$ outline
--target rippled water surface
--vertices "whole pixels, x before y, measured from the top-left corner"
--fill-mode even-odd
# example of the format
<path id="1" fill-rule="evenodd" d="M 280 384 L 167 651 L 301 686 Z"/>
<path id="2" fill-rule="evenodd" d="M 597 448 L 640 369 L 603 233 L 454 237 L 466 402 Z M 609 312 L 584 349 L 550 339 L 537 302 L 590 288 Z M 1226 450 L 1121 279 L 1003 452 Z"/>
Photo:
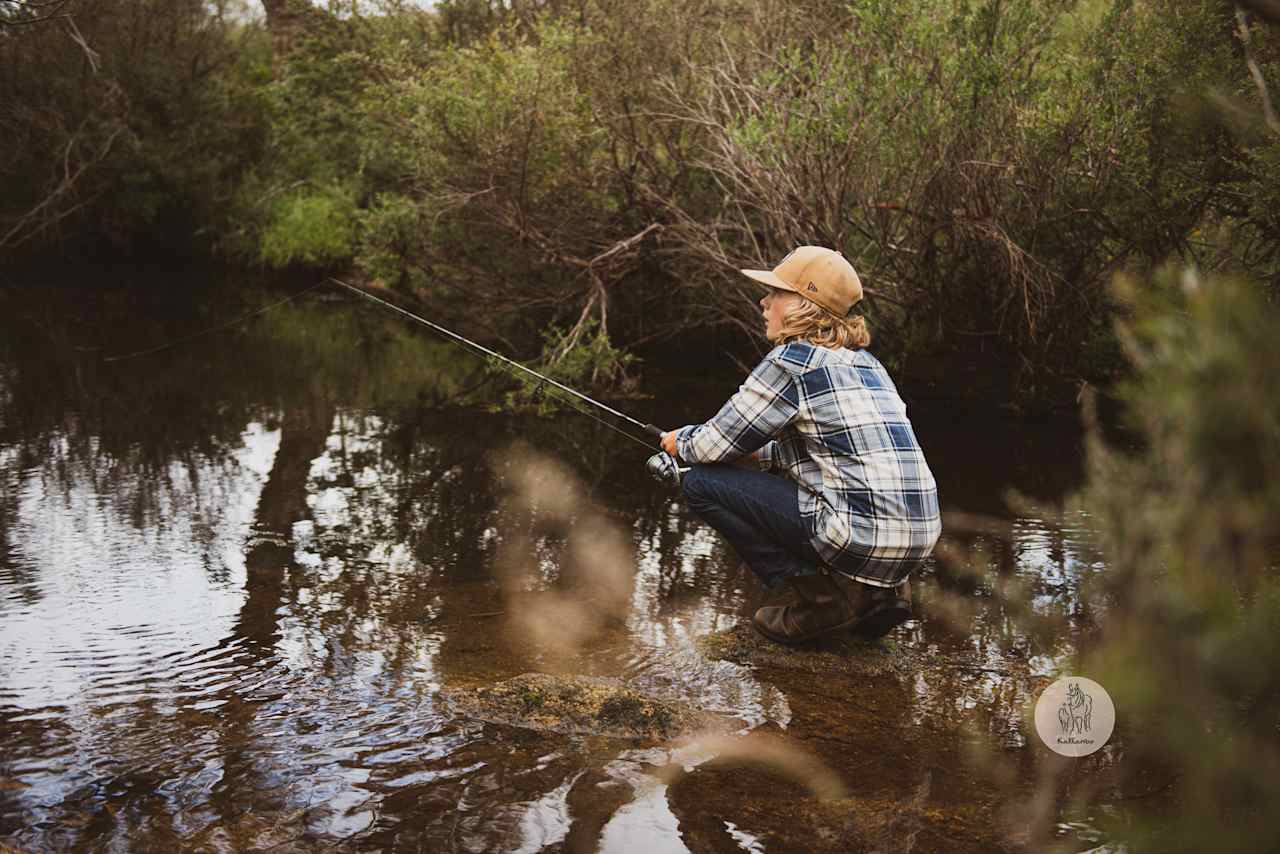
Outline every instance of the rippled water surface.
<path id="1" fill-rule="evenodd" d="M 646 451 L 577 414 L 542 419 L 488 413 L 475 359 L 374 307 L 313 295 L 238 325 L 154 354 L 104 362 L 211 327 L 276 298 L 250 289 L 172 287 L 92 292 L 65 286 L 0 290 L 0 841 L 28 850 L 618 851 L 1015 850 L 1023 843 L 1010 808 L 1035 782 L 1024 710 L 1032 692 L 1072 648 L 1081 579 L 1101 569 L 1087 546 L 1088 519 L 1056 508 L 1081 481 L 1081 438 L 1070 429 L 958 414 L 943 404 L 911 400 L 917 430 L 937 475 L 948 520 L 947 554 L 978 556 L 998 568 L 995 583 L 933 563 L 917 579 L 918 618 L 895 632 L 891 643 L 928 664 L 907 679 L 841 680 L 799 671 L 707 660 L 693 642 L 742 622 L 762 596 L 725 545 L 642 470 Z M 539 670 L 607 676 L 738 719 L 745 730 L 778 733 L 832 768 L 852 794 L 834 813 L 775 769 L 727 762 L 694 747 L 560 735 L 458 718 L 443 692 Z M 574 589 L 563 568 L 574 525 L 600 517 L 628 543 L 627 606 L 621 619 L 604 621 L 571 648 L 512 629 L 517 614 L 498 581 L 503 544 L 528 534 L 531 596 Z M 506 502 L 513 443 L 570 469 L 588 498 L 556 531 L 538 527 L 529 510 Z M 694 378 L 656 362 L 647 369 L 649 398 L 619 404 L 647 420 L 674 425 L 707 418 L 737 383 L 731 367 Z M 1006 581 L 1058 629 L 1039 633 L 1018 628 L 998 594 Z M 1098 844 L 1087 816 L 1063 817 L 1063 838 Z M 1005 764 L 997 775 L 974 757 L 984 749 Z M 1008 507 L 1010 489 L 1030 498 Z"/>

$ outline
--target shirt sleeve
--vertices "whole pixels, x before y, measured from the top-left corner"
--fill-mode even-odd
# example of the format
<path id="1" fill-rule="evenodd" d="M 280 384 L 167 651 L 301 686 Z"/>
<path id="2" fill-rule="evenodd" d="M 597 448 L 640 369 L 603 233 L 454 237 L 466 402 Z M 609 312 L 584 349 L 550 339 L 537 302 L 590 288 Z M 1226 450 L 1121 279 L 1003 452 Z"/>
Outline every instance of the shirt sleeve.
<path id="1" fill-rule="evenodd" d="M 748 376 L 740 388 L 712 419 L 700 425 L 685 427 L 677 432 L 676 446 L 680 458 L 689 463 L 708 463 L 732 461 L 763 447 L 771 437 L 795 420 L 799 407 L 798 390 L 793 376 L 771 357 L 766 357 Z"/>

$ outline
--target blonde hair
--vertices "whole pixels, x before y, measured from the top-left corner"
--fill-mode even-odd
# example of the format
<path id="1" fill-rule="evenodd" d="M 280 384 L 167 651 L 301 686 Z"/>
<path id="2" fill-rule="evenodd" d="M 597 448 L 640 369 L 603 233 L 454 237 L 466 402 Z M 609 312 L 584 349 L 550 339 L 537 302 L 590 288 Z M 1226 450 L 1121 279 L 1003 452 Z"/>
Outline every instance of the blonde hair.
<path id="1" fill-rule="evenodd" d="M 808 299 L 802 298 L 793 302 L 784 312 L 782 326 L 772 344 L 785 344 L 799 339 L 815 345 L 833 349 L 861 349 L 869 346 L 871 338 L 865 319 L 862 315 L 837 316 Z"/>

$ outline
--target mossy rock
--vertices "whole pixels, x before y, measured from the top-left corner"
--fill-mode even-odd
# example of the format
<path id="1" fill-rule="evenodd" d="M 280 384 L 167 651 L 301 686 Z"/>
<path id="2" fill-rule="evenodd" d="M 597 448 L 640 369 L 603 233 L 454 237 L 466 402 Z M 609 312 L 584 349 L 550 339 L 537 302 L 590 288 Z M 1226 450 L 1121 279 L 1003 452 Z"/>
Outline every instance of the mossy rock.
<path id="1" fill-rule="evenodd" d="M 890 640 L 866 641 L 847 635 L 824 639 L 818 643 L 796 647 L 785 646 L 761 637 L 749 624 L 741 623 L 727 630 L 702 636 L 696 642 L 698 649 L 709 659 L 782 670 L 851 676 L 891 676 L 906 677 L 919 667 L 916 655 Z"/>
<path id="2" fill-rule="evenodd" d="M 651 696 L 631 688 L 617 678 L 528 673 L 491 685 L 453 688 L 445 694 L 459 715 L 477 720 L 557 733 L 659 741 L 665 741 L 707 731 L 724 732 L 732 729 L 732 721 L 724 716 L 695 709 L 679 701 Z"/>

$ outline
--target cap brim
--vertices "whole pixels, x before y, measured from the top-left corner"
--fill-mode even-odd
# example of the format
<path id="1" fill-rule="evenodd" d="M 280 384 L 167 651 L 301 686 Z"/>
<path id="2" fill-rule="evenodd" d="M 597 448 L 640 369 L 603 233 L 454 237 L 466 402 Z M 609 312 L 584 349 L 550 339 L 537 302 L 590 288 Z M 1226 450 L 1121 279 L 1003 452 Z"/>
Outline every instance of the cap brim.
<path id="1" fill-rule="evenodd" d="M 766 270 L 761 270 L 741 269 L 740 272 L 756 281 L 769 287 L 798 293 L 795 288 L 777 276 L 774 272 Z"/>

